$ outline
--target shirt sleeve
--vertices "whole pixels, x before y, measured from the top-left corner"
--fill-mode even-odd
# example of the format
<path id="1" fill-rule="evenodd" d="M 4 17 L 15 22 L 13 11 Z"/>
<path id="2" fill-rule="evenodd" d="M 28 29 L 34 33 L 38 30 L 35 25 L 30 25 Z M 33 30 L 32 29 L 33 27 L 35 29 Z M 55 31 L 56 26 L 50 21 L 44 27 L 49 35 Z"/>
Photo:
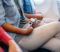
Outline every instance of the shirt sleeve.
<path id="1" fill-rule="evenodd" d="M 8 45 L 8 41 L 12 39 L 4 30 L 1 26 L 0 29 L 0 41 L 1 41 L 7 45 Z"/>
<path id="2" fill-rule="evenodd" d="M 0 27 L 4 22 L 5 24 L 5 18 L 4 15 L 5 17 L 5 12 L 2 2 L 2 0 L 0 0 Z"/>

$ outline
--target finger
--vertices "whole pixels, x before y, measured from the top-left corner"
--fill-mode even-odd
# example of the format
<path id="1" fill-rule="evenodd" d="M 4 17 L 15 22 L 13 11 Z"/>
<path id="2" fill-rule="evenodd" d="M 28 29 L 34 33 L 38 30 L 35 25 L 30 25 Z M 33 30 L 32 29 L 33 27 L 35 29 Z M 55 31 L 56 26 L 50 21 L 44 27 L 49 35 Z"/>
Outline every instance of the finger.
<path id="1" fill-rule="evenodd" d="M 37 18 L 35 18 L 35 23 L 37 20 Z"/>

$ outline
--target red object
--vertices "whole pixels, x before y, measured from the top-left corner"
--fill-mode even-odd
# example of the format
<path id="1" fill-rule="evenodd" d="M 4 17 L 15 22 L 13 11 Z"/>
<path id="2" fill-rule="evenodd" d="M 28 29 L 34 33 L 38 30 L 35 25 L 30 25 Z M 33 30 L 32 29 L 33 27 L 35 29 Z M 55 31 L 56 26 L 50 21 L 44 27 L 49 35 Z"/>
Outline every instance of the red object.
<path id="1" fill-rule="evenodd" d="M 1 41 L 7 45 L 8 45 L 8 41 L 12 39 L 4 30 L 1 26 L 0 29 L 0 41 Z"/>
<path id="2" fill-rule="evenodd" d="M 0 47 L 0 52 L 3 52 L 3 48 Z"/>

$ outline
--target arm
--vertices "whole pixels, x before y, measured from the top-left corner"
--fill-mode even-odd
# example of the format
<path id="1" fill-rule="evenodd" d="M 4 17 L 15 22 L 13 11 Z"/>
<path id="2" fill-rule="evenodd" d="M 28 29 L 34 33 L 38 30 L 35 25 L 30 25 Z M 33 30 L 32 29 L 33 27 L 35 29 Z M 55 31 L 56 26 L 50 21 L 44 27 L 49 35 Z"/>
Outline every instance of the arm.
<path id="1" fill-rule="evenodd" d="M 19 34 L 26 35 L 30 33 L 32 33 L 30 32 L 34 29 L 32 27 L 28 27 L 24 29 L 17 28 L 5 22 L 5 23 L 1 25 L 6 31 Z"/>
<path id="2" fill-rule="evenodd" d="M 9 40 L 9 51 L 7 52 L 22 52 L 22 51 L 19 47 L 15 42 L 14 40 Z"/>
<path id="3" fill-rule="evenodd" d="M 23 29 L 17 28 L 7 23 L 6 22 L 6 17 L 8 16 L 4 17 L 5 15 L 6 14 L 2 12 L 5 12 L 5 10 L 5 9 L 2 3 L 0 1 L 1 6 L 0 7 L 2 10 L 1 9 L 0 21 L 0 26 L 4 28 L 6 31 L 14 33 L 26 35 L 30 33 L 32 30 L 32 28 L 28 27 L 30 28 Z M 8 10 L 10 15 L 10 11 L 11 11 L 15 14 L 14 12 L 17 12 L 14 10 L 13 12 L 14 6 L 13 3 L 14 2 L 8 1 L 9 3 L 9 7 L 6 9 L 9 9 L 10 7 L 11 10 Z M 13 6 L 13 8 L 11 8 L 10 4 Z M 7 6 L 6 7 L 8 6 L 6 3 Z M 7 13 L 8 13 L 7 11 L 6 12 Z M 19 13 L 17 13 L 17 14 L 18 14 Z M 15 17 L 15 16 L 14 15 L 14 17 Z"/>
<path id="4" fill-rule="evenodd" d="M 22 52 L 22 51 L 14 41 L 4 30 L 1 26 L 0 29 L 0 41 L 1 41 L 7 45 L 9 46 L 9 52 Z"/>
<path id="5" fill-rule="evenodd" d="M 33 15 L 35 14 L 30 14 L 24 13 L 24 15 L 28 18 L 37 18 L 38 20 L 42 20 L 43 18 L 43 16 Z"/>

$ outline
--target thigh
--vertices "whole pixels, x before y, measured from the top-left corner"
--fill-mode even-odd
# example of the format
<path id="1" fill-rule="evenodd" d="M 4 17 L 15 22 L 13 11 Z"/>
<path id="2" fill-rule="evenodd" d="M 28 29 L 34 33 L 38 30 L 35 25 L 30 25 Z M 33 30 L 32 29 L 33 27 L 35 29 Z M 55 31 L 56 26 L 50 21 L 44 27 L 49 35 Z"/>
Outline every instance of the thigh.
<path id="1" fill-rule="evenodd" d="M 41 44 L 47 41 L 57 34 L 59 31 L 60 33 L 60 23 L 58 22 L 52 22 L 54 23 L 50 23 L 46 25 L 45 25 L 35 28 L 30 36 L 32 39 L 34 44 L 34 40 L 35 42 L 36 44 L 38 40 L 40 43 L 38 44 Z"/>
<path id="2" fill-rule="evenodd" d="M 39 45 L 47 41 L 53 37 L 53 35 L 54 37 L 56 33 L 60 32 L 60 23 L 58 22 L 52 22 L 54 23 L 49 23 L 49 24 L 38 27 L 33 30 L 32 34 L 29 34 L 31 35 L 27 38 L 32 38 L 28 40 L 30 41 L 29 42 L 32 46 L 31 42 L 35 43 L 35 45 L 38 41 L 39 43 L 38 42 Z M 30 40 L 32 39 L 32 41 Z"/>
<path id="3" fill-rule="evenodd" d="M 60 51 L 60 40 L 56 38 L 53 38 L 50 40 L 45 44 L 44 44 L 42 48 L 44 48 L 54 51 Z"/>
<path id="4" fill-rule="evenodd" d="M 55 36 L 56 33 L 60 32 L 60 23 L 58 22 L 53 22 L 51 23 L 50 23 L 46 25 L 44 25 L 34 29 L 33 31 L 30 35 L 30 36 L 23 38 L 19 43 L 21 46 L 27 49 L 31 50 L 35 49 L 39 47 L 43 44 L 49 40 L 54 36 Z"/>

